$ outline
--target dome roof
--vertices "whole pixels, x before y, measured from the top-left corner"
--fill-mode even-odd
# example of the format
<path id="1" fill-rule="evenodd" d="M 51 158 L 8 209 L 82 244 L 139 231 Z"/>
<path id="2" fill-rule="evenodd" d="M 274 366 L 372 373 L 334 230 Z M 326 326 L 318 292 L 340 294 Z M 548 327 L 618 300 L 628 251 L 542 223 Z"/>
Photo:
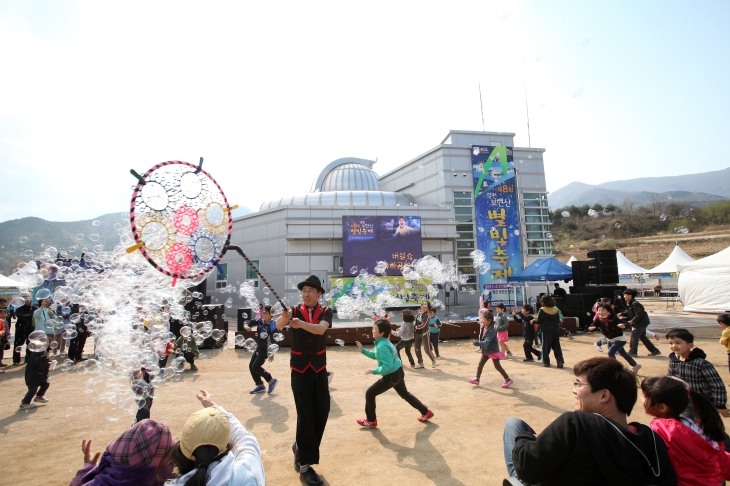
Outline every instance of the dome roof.
<path id="1" fill-rule="evenodd" d="M 320 188 L 320 192 L 349 190 L 362 191 L 377 191 L 379 188 L 377 173 L 369 167 L 355 163 L 347 163 L 336 167 L 328 172 L 324 178 Z"/>
<path id="2" fill-rule="evenodd" d="M 263 203 L 260 208 L 261 211 L 286 206 L 372 206 L 376 207 L 391 206 L 413 206 L 413 200 L 410 195 L 403 193 L 399 193 L 379 191 L 330 191 L 324 192 L 311 193 L 304 195 L 291 197 L 291 196 Z"/>
<path id="3" fill-rule="evenodd" d="M 287 197 L 266 202 L 261 205 L 260 211 L 288 206 L 370 206 L 374 207 L 393 206 L 413 206 L 413 198 L 409 194 L 379 191 L 378 174 L 371 168 L 375 161 L 348 157 L 339 159 L 327 165 L 314 181 L 308 194 L 299 196 Z"/>

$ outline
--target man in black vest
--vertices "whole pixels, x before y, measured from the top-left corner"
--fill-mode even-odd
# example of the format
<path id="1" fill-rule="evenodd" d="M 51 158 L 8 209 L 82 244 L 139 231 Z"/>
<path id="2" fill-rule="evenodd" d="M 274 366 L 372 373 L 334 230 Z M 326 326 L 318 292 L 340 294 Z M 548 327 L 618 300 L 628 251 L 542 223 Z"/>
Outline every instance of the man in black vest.
<path id="1" fill-rule="evenodd" d="M 295 456 L 295 467 L 307 485 L 318 486 L 324 484 L 321 478 L 310 465 L 319 463 L 319 449 L 328 418 L 330 403 L 326 365 L 325 333 L 331 324 L 333 313 L 330 308 L 321 306 L 318 302 L 320 296 L 325 292 L 318 277 L 313 274 L 298 284 L 302 299 L 302 304 L 291 308 L 291 312 L 283 311 L 275 326 L 280 330 L 288 324 L 292 329 L 290 366 L 291 370 L 291 385 L 297 411 L 297 422 L 296 441 L 292 448 Z"/>

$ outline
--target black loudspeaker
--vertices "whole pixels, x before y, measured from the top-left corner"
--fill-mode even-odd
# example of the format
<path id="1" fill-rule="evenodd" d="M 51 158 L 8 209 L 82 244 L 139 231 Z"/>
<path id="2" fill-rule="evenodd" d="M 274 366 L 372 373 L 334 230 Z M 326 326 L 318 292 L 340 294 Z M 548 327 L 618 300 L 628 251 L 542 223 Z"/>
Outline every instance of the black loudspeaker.
<path id="1" fill-rule="evenodd" d="M 593 294 L 568 294 L 565 298 L 565 307 L 564 316 L 575 317 L 579 319 L 579 326 L 583 329 L 589 326 L 593 319 L 592 307 L 600 296 L 592 293 Z"/>
<path id="2" fill-rule="evenodd" d="M 255 319 L 256 316 L 252 308 L 237 308 L 237 331 L 240 332 L 244 331 L 243 327 L 245 323 L 251 320 Z"/>
<path id="3" fill-rule="evenodd" d="M 590 283 L 598 285 L 618 284 L 619 278 L 616 254 L 616 250 L 595 250 L 587 253 L 590 259 Z"/>
<path id="4" fill-rule="evenodd" d="M 590 261 L 574 261 L 571 262 L 573 277 L 573 286 L 580 287 L 584 286 L 590 283 Z"/>

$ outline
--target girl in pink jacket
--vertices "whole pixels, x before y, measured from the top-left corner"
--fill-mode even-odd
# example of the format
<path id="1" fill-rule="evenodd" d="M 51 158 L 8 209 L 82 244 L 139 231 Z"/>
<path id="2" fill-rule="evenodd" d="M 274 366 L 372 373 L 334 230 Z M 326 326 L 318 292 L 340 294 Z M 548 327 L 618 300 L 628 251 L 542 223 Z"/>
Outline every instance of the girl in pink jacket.
<path id="1" fill-rule="evenodd" d="M 730 456 L 725 450 L 723 443 L 724 426 L 721 418 L 714 406 L 704 395 L 690 391 L 689 386 L 683 381 L 671 376 L 646 378 L 640 385 L 644 398 L 644 408 L 646 413 L 655 417 L 649 425 L 666 443 L 669 456 L 676 473 L 678 486 L 721 485 L 723 479 L 730 479 Z M 685 417 L 681 415 L 691 401 L 694 408 L 694 417 Z"/>

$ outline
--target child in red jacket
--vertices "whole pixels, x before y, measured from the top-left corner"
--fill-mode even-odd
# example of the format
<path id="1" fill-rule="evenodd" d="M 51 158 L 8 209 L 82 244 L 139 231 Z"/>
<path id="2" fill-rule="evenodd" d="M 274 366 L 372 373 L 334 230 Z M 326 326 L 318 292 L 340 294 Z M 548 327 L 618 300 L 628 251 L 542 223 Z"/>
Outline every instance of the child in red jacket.
<path id="1" fill-rule="evenodd" d="M 720 485 L 722 479 L 730 479 L 730 455 L 725 451 L 723 443 L 724 425 L 719 413 L 714 406 L 704 395 L 690 390 L 688 384 L 674 376 L 649 377 L 641 382 L 641 389 L 644 396 L 644 408 L 646 413 L 655 417 L 650 424 L 651 429 L 661 436 L 666 444 L 669 456 L 676 474 L 678 486 Z M 680 414 L 686 409 L 691 399 L 694 409 L 694 421 Z"/>

